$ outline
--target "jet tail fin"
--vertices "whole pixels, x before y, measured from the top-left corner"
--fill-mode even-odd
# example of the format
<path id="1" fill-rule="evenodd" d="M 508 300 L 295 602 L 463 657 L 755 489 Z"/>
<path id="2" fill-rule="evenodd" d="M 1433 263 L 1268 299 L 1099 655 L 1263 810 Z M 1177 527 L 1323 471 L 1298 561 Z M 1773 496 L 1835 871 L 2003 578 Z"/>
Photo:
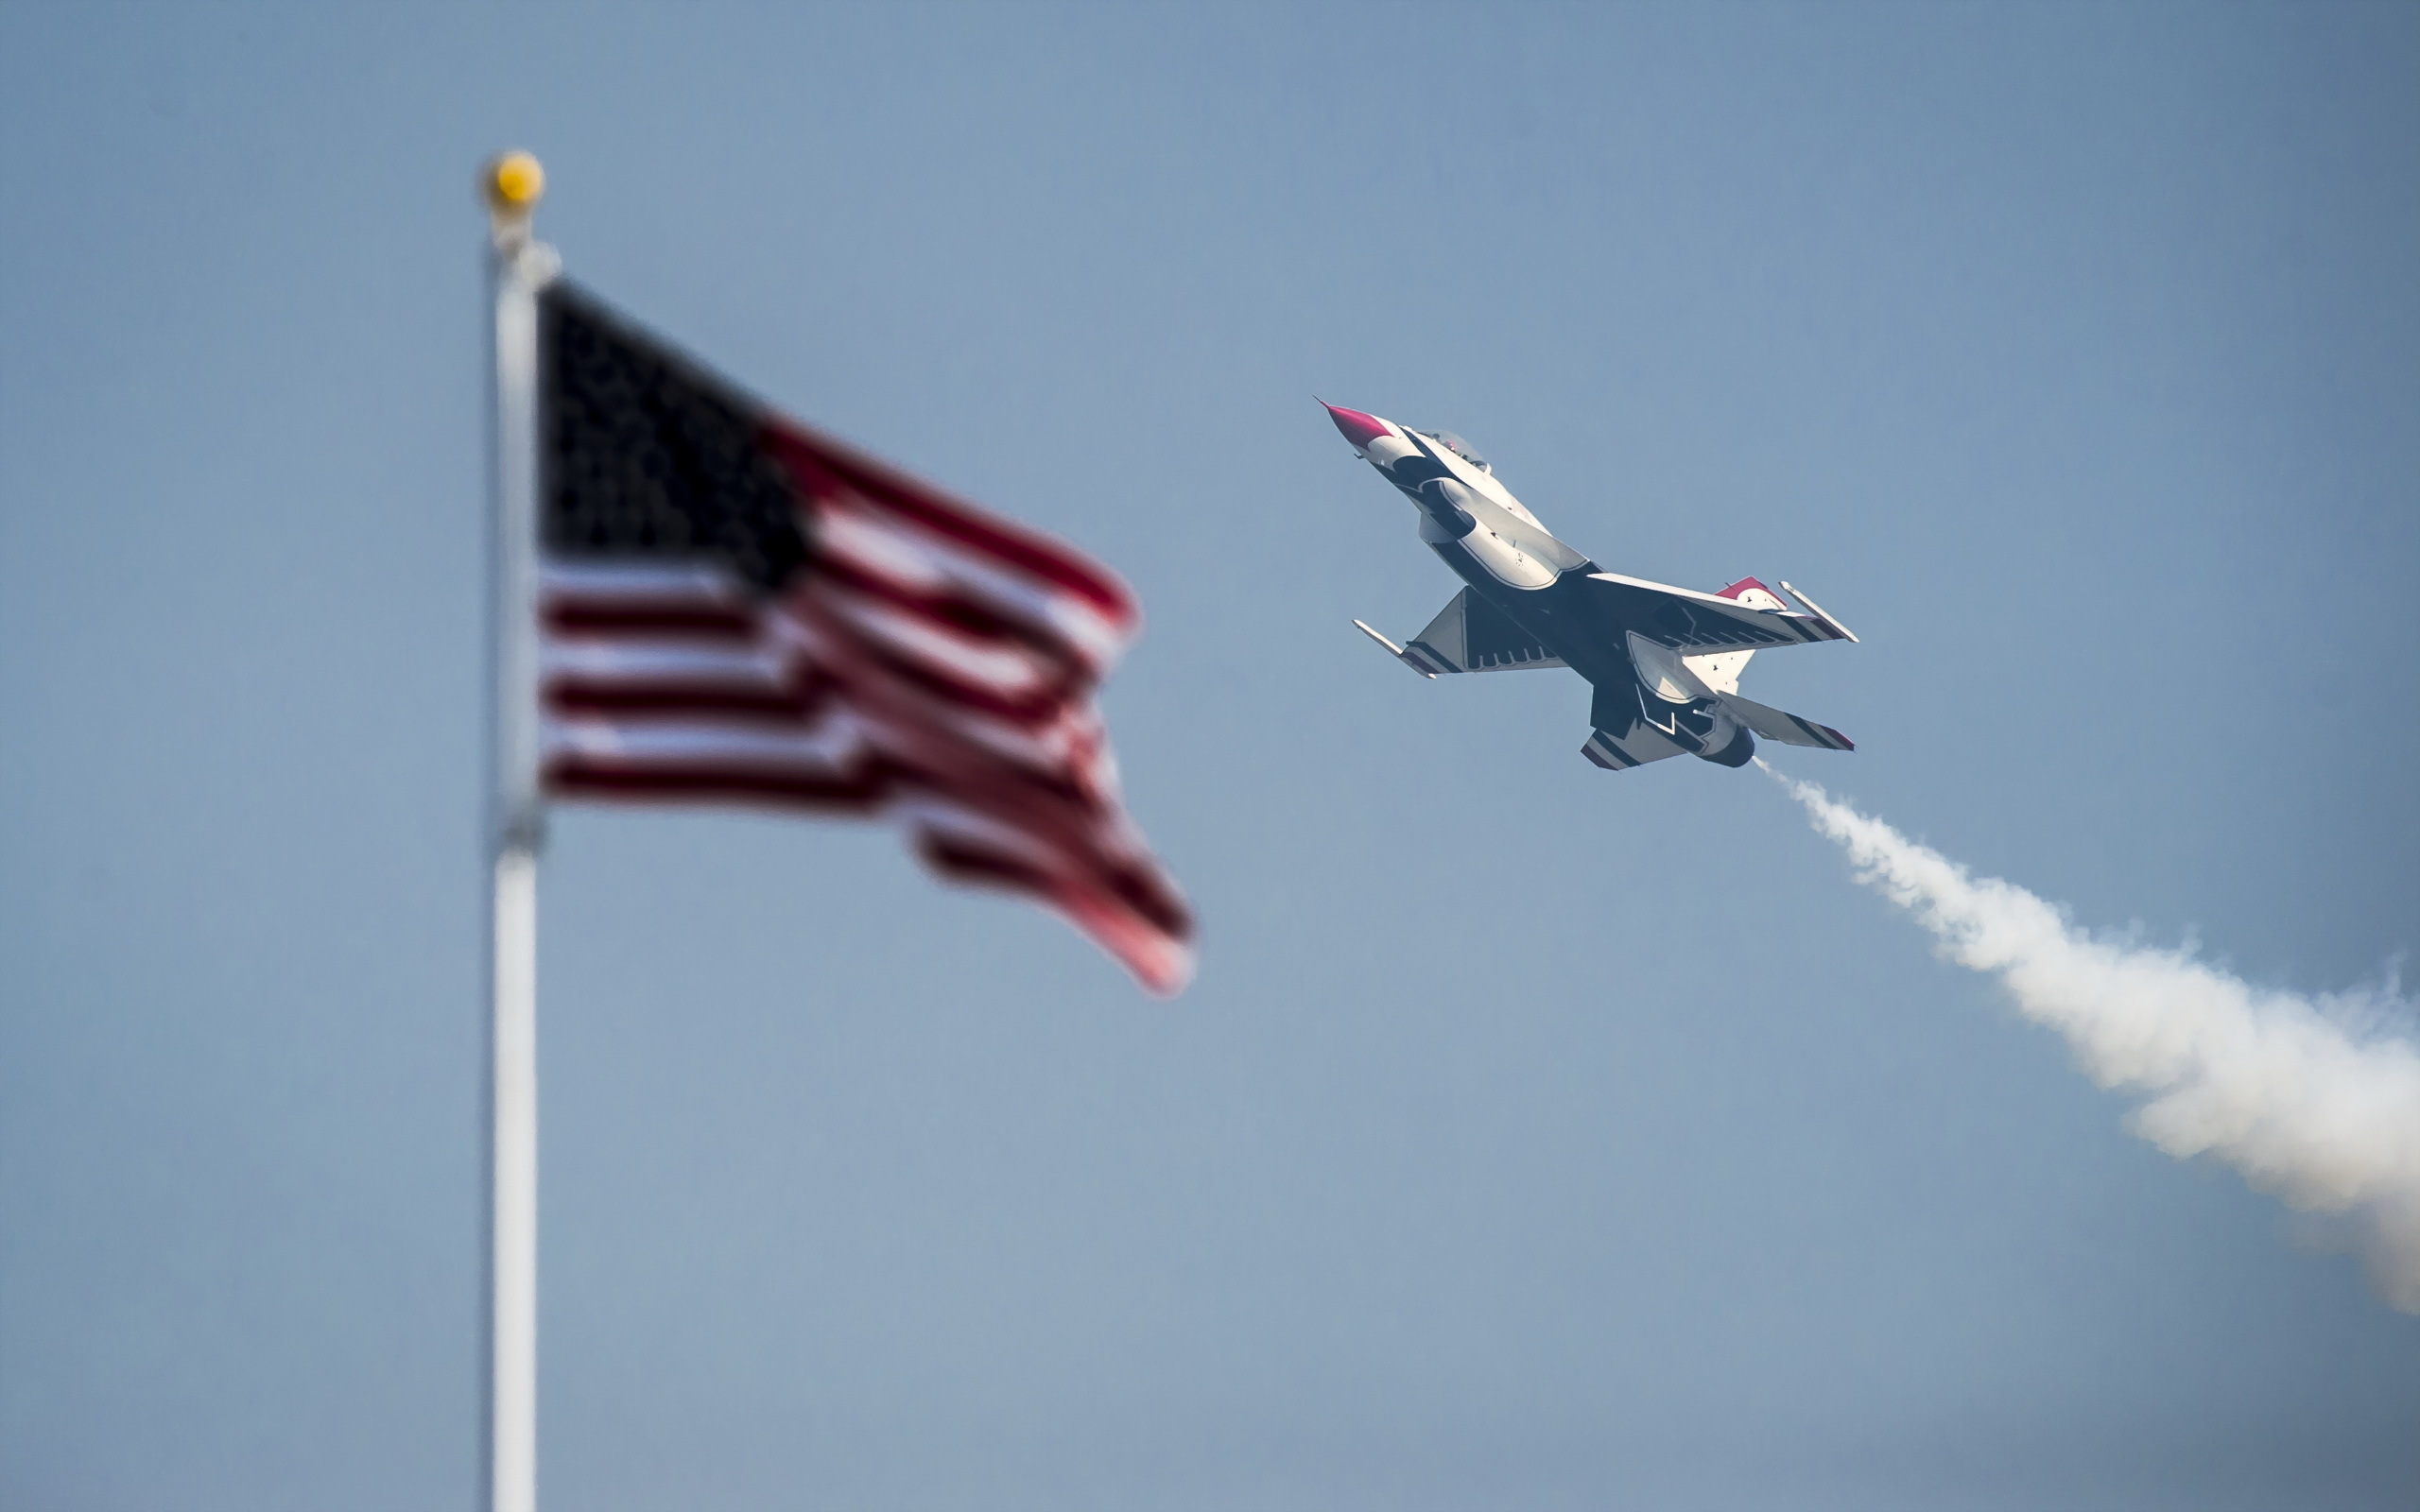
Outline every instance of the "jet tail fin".
<path id="1" fill-rule="evenodd" d="M 1710 688 L 1726 695 L 1737 691 L 1740 675 L 1754 653 L 1753 648 L 1685 656 L 1684 662 L 1695 675 Z M 1732 600 L 1751 609 L 1780 610 L 1788 609 L 1786 603 L 1754 576 L 1740 579 L 1718 592 L 1716 596 Z"/>

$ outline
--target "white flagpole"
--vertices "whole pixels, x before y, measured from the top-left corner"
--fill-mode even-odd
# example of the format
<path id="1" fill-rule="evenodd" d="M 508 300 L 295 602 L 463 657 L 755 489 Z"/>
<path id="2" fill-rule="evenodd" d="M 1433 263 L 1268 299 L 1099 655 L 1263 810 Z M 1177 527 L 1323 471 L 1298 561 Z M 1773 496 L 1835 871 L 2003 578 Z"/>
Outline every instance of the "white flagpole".
<path id="1" fill-rule="evenodd" d="M 484 185 L 493 225 L 491 284 L 494 356 L 493 384 L 491 688 L 493 747 L 487 824 L 492 875 L 489 972 L 492 1039 L 489 1062 L 490 1187 L 487 1322 L 489 1350 L 484 1450 L 489 1512 L 534 1512 L 536 1498 L 537 1250 L 536 881 L 544 816 L 538 780 L 537 657 L 535 613 L 538 488 L 538 294 L 559 266 L 550 249 L 530 237 L 530 215 L 543 188 L 543 170 L 527 153 L 509 153 L 490 163 Z"/>

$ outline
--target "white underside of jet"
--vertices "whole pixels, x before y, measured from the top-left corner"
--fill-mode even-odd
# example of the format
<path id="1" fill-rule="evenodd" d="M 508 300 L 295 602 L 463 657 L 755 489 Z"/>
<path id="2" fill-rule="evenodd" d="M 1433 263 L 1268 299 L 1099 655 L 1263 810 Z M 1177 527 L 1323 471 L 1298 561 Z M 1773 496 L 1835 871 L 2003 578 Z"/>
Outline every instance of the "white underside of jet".
<path id="1" fill-rule="evenodd" d="M 1855 748 L 1839 731 L 1739 696 L 1740 676 L 1757 649 L 1857 637 L 1786 581 L 1780 587 L 1804 606 L 1797 610 L 1752 577 L 1714 594 L 1603 571 L 1554 537 L 1456 437 L 1411 432 L 1374 416 L 1329 407 L 1340 432 L 1420 507 L 1419 535 L 1470 584 L 1418 635 L 1401 646 L 1358 619 L 1352 623 L 1422 676 L 1572 666 L 1542 635 L 1571 644 L 1596 689 L 1592 736 L 1582 750 L 1598 765 L 1617 769 L 1685 753 L 1736 766 L 1754 749 L 1746 733 L 1787 744 L 1835 749 Z M 1619 641 L 1590 644 L 1599 632 L 1619 626 Z"/>

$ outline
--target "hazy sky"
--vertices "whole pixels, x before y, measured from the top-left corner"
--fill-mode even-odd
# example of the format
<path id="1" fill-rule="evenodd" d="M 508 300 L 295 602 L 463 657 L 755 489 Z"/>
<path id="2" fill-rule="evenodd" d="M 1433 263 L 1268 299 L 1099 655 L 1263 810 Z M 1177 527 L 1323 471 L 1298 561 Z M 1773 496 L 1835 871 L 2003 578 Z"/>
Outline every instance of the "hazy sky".
<path id="1" fill-rule="evenodd" d="M 1775 757 L 1950 855 L 2155 944 L 2189 940 L 2254 983 L 2313 992 L 2377 983 L 2419 939 L 2420 12 L 2407 7 L 35 7 L 0 12 L 0 1506 L 71 1512 L 470 1508 L 477 1494 L 482 340 L 477 163 L 520 144 L 550 169 L 539 227 L 585 283 L 793 412 L 1101 555 L 1138 587 L 1150 625 L 1106 696 L 1132 804 L 1204 919 L 1199 985 L 1163 1006 L 1045 912 L 930 883 L 887 831 L 745 816 L 564 811 L 543 878 L 543 1500 L 553 1509 L 2398 1508 L 2420 1499 L 2420 1321 L 2384 1307 L 2326 1236 L 2222 1169 L 2170 1161 L 1988 982 L 1945 963 L 1763 777 L 1682 760 L 1616 776 L 1585 763 L 1587 690 L 1567 673 L 1419 681 L 1348 626 L 1416 631 L 1455 586 L 1310 396 L 1468 435 L 1546 523 L 1614 571 L 1711 589 L 1748 573 L 1802 584 L 1864 639 L 1759 657 L 1744 691 L 1847 730 L 1859 751 Z"/>

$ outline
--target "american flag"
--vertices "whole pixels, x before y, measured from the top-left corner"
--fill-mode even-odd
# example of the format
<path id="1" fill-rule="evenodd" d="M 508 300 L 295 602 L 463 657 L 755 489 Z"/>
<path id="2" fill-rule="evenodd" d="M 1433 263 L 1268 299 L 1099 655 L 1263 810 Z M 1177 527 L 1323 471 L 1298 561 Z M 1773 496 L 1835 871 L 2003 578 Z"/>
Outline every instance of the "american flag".
<path id="1" fill-rule="evenodd" d="M 550 797 L 642 802 L 736 802 L 900 819 L 925 861 L 947 877 L 1026 892 L 1056 907 L 1159 994 L 1180 991 L 1193 970 L 1191 917 L 1126 811 L 1093 690 L 1140 627 L 1136 601 L 1115 576 L 1064 545 L 967 504 L 771 411 L 560 279 L 541 295 L 543 781 Z"/>

